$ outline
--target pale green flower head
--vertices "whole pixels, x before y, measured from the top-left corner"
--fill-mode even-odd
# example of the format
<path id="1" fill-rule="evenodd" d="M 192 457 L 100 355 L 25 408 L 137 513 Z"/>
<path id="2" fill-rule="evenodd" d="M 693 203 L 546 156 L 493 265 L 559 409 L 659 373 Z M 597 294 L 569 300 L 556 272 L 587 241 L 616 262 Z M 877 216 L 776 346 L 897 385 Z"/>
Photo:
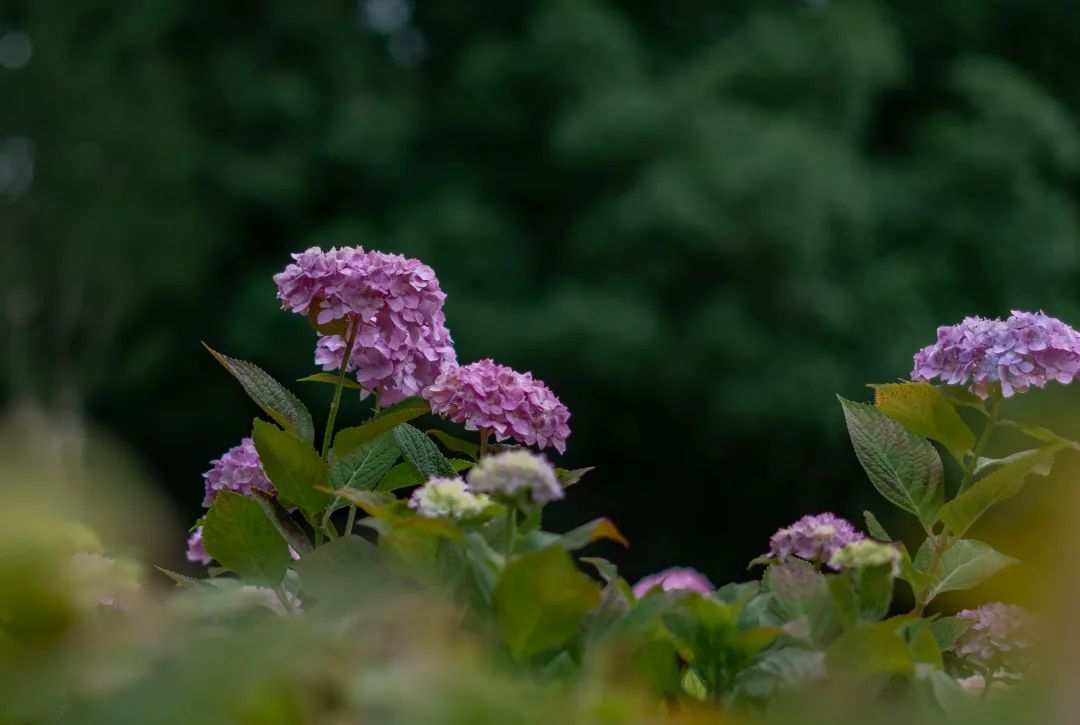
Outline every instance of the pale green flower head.
<path id="1" fill-rule="evenodd" d="M 890 565 L 894 576 L 900 574 L 900 553 L 894 546 L 869 539 L 861 539 L 847 544 L 836 551 L 828 563 L 835 568 L 858 568 Z"/>
<path id="2" fill-rule="evenodd" d="M 505 499 L 518 500 L 524 498 L 537 503 L 545 503 L 563 498 L 564 492 L 554 468 L 544 457 L 522 449 L 516 449 L 502 452 L 482 458 L 469 472 L 469 484 L 474 490 L 489 493 Z"/>
<path id="3" fill-rule="evenodd" d="M 408 504 L 420 515 L 433 518 L 449 518 L 457 520 L 473 518 L 481 514 L 492 503 L 487 495 L 471 493 L 468 485 L 459 477 L 451 478 L 433 477 L 422 486 L 414 491 Z"/>

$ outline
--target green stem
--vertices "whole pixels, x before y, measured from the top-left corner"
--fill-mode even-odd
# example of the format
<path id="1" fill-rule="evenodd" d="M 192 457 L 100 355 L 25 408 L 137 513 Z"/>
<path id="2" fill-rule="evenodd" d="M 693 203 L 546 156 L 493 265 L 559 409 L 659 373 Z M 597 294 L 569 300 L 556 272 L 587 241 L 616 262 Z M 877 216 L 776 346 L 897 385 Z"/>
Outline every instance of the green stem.
<path id="1" fill-rule="evenodd" d="M 334 426 L 339 408 L 347 368 L 351 354 L 361 323 L 357 319 L 352 325 L 348 335 L 342 361 L 340 367 L 334 394 L 329 413 L 326 429 L 323 440 L 321 457 L 325 463 L 328 459 Z"/>
<path id="2" fill-rule="evenodd" d="M 345 536 L 352 534 L 354 529 L 357 509 L 356 505 L 350 505 L 346 525 L 344 532 Z"/>
<path id="3" fill-rule="evenodd" d="M 1000 392 L 995 390 L 991 394 L 991 408 L 988 420 L 975 446 L 970 463 L 965 469 L 964 476 L 958 491 L 958 495 L 968 489 L 973 481 L 975 470 L 994 429 L 997 425 L 999 420 L 1001 397 Z"/>
<path id="4" fill-rule="evenodd" d="M 505 554 L 507 563 L 512 555 L 516 537 L 516 507 L 510 506 L 508 508 L 506 520 L 506 537 Z"/>

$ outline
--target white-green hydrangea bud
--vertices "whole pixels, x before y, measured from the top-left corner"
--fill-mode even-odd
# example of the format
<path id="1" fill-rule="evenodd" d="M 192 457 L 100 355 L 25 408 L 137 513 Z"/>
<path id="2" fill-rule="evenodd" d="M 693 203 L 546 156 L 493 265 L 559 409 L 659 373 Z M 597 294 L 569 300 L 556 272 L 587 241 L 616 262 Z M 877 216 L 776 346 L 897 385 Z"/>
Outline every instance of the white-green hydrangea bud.
<path id="1" fill-rule="evenodd" d="M 565 494 L 553 467 L 544 457 L 525 450 L 510 450 L 483 458 L 469 473 L 469 484 L 473 490 L 484 492 L 501 498 L 518 500 L 526 498 L 538 503 L 545 503 L 563 498 Z"/>
<path id="2" fill-rule="evenodd" d="M 890 565 L 894 577 L 900 574 L 900 554 L 896 547 L 869 539 L 864 539 L 849 543 L 837 550 L 828 563 L 835 568 L 857 568 Z"/>
<path id="3" fill-rule="evenodd" d="M 414 509 L 422 516 L 434 518 L 451 518 L 457 520 L 477 517 L 491 504 L 488 496 L 471 492 L 469 487 L 460 477 L 450 478 L 433 477 L 422 486 L 414 491 L 409 502 L 410 507 Z"/>

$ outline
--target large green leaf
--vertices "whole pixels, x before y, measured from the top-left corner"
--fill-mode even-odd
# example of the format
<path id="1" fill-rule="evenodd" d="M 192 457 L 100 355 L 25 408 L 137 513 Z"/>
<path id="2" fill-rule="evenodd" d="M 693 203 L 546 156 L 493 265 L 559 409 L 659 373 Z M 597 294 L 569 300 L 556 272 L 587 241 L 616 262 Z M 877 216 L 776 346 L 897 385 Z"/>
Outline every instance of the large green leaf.
<path id="1" fill-rule="evenodd" d="M 323 604 L 347 604 L 366 591 L 370 595 L 370 584 L 378 579 L 373 574 L 377 566 L 378 554 L 375 546 L 359 536 L 345 535 L 316 549 L 293 565 L 299 575 L 301 590 L 307 595 L 315 597 Z"/>
<path id="2" fill-rule="evenodd" d="M 319 489 L 327 487 L 327 467 L 309 443 L 264 421 L 256 419 L 253 426 L 253 440 L 265 472 L 281 496 L 311 513 L 317 512 L 331 502 L 332 496 Z"/>
<path id="3" fill-rule="evenodd" d="M 410 462 L 427 478 L 436 476 L 449 477 L 455 476 L 456 472 L 454 468 L 432 440 L 421 431 L 410 424 L 405 423 L 393 428 L 393 435 L 406 460 Z"/>
<path id="4" fill-rule="evenodd" d="M 459 453 L 467 456 L 474 461 L 478 460 L 479 448 L 479 443 L 475 441 L 464 440 L 451 435 L 441 430 L 435 429 L 428 429 L 426 434 L 436 439 L 449 451 L 453 453 Z"/>
<path id="5" fill-rule="evenodd" d="M 937 441 L 947 449 L 957 461 L 962 461 L 964 454 L 971 450 L 975 443 L 974 435 L 957 412 L 953 404 L 940 393 L 939 389 L 925 382 L 901 382 L 871 386 L 875 392 L 875 404 L 876 408 L 918 435 Z"/>
<path id="6" fill-rule="evenodd" d="M 1051 461 L 1055 455 L 1070 444 L 1058 442 L 1017 454 L 991 467 L 991 472 L 974 483 L 970 488 L 956 496 L 953 500 L 941 507 L 939 516 L 956 536 L 962 536 L 992 506 L 1016 495 L 1022 488 L 1026 477 L 1047 462 Z"/>
<path id="7" fill-rule="evenodd" d="M 942 463 L 936 451 L 929 442 L 871 406 L 840 398 L 852 443 L 858 459 L 875 488 L 887 499 L 901 508 L 917 516 L 925 528 L 931 526 L 936 520 L 944 495 Z"/>
<path id="8" fill-rule="evenodd" d="M 406 422 L 430 412 L 430 406 L 426 400 L 416 397 L 412 397 L 399 402 L 382 410 L 375 416 L 358 426 L 342 429 L 336 435 L 334 441 L 335 454 L 339 459 L 345 457 L 360 446 Z"/>
<path id="9" fill-rule="evenodd" d="M 388 492 L 421 484 L 425 482 L 427 477 L 412 463 L 406 460 L 391 467 L 375 486 L 375 490 Z M 449 463 L 457 474 L 473 466 L 473 462 L 461 459 L 450 459 Z"/>
<path id="10" fill-rule="evenodd" d="M 882 674 L 907 674 L 914 670 L 914 661 L 907 642 L 885 623 L 858 626 L 847 630 L 826 651 L 826 663 L 830 673 L 861 678 Z"/>
<path id="11" fill-rule="evenodd" d="M 218 494 L 206 516 L 203 526 L 203 543 L 208 554 L 223 566 L 249 581 L 276 586 L 281 582 L 290 559 L 288 544 L 268 518 L 257 501 L 231 491 L 223 491 Z"/>
<path id="12" fill-rule="evenodd" d="M 941 593 L 968 589 L 978 585 L 1000 570 L 1018 562 L 1014 558 L 1001 554 L 985 543 L 971 539 L 957 540 L 940 555 L 936 571 L 928 588 L 926 603 Z M 925 573 L 930 574 L 932 558 L 932 547 L 927 544 L 918 552 L 915 562 L 916 568 Z"/>
<path id="13" fill-rule="evenodd" d="M 329 467 L 328 478 L 331 487 L 335 489 L 350 488 L 365 490 L 373 489 L 383 476 L 391 469 L 398 458 L 400 452 L 392 433 L 386 432 L 361 445 L 343 458 L 337 460 Z"/>
<path id="14" fill-rule="evenodd" d="M 494 601 L 496 623 L 512 654 L 520 659 L 560 646 L 573 637 L 585 616 L 600 601 L 600 589 L 597 583 L 581 572 L 563 547 L 550 547 L 514 558 L 507 564 L 495 590 Z"/>
<path id="15" fill-rule="evenodd" d="M 314 441 L 314 426 L 310 412 L 300 400 L 272 377 L 255 364 L 223 355 L 203 343 L 206 348 L 240 383 L 251 399 L 282 427 L 309 442 Z"/>
<path id="16" fill-rule="evenodd" d="M 798 560 L 790 559 L 785 562 L 769 566 L 763 576 L 763 588 L 771 595 L 770 608 L 780 621 L 794 624 L 791 632 L 819 646 L 831 640 L 839 630 L 839 620 L 825 577 L 812 566 Z"/>

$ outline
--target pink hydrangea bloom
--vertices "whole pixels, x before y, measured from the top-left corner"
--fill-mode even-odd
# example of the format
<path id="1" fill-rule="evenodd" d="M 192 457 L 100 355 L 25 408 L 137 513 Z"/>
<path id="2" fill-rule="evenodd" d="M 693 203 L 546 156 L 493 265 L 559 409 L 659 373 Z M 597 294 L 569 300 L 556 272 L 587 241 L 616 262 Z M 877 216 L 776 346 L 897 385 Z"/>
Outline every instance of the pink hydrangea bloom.
<path id="1" fill-rule="evenodd" d="M 206 489 L 203 504 L 206 508 L 211 506 L 219 491 L 228 490 L 250 496 L 254 490 L 259 490 L 268 493 L 275 493 L 275 489 L 264 472 L 257 452 L 251 438 L 244 438 L 240 444 L 230 449 L 218 459 L 212 461 L 210 470 L 203 474 Z"/>
<path id="2" fill-rule="evenodd" d="M 535 445 L 541 448 L 552 446 L 561 453 L 565 451 L 566 439 L 570 434 L 568 409 L 542 381 L 535 380 L 530 373 L 521 373 L 487 359 L 463 366 L 450 368 L 421 393 L 431 404 L 433 412 L 454 422 L 463 423 L 468 430 L 488 430 L 499 442 L 511 438 L 528 445 Z"/>
<path id="3" fill-rule="evenodd" d="M 632 588 L 635 597 L 640 599 L 657 587 L 663 591 L 688 590 L 707 594 L 712 592 L 716 589 L 705 576 L 693 569 L 689 568 L 674 567 L 645 577 L 638 581 Z"/>
<path id="4" fill-rule="evenodd" d="M 1069 385 L 1080 373 L 1080 334 L 1064 322 L 1043 314 L 1014 311 L 1006 320 L 969 317 L 956 325 L 939 327 L 936 342 L 915 353 L 911 379 L 919 381 L 930 381 L 936 378 L 947 384 L 962 385 L 970 384 L 971 391 L 985 399 L 994 383 L 1000 383 L 1004 397 L 1025 392 L 1031 387 L 1043 387 L 1050 379 Z"/>
<path id="5" fill-rule="evenodd" d="M 351 326 L 359 326 L 347 366 L 364 388 L 362 398 L 373 392 L 378 393 L 381 406 L 387 406 L 418 393 L 456 360 L 452 337 L 447 329 L 443 307 L 445 298 L 433 269 L 414 259 L 355 247 L 322 251 L 315 247 L 293 256 L 294 262 L 274 278 L 283 307 L 307 315 L 314 306 L 320 325 L 343 319 Z M 330 335 L 320 338 L 316 347 L 315 362 L 326 370 L 338 370 L 342 364 L 346 343 L 342 336 Z"/>
<path id="6" fill-rule="evenodd" d="M 793 556 L 810 562 L 831 562 L 837 551 L 848 544 L 864 539 L 864 535 L 854 528 L 851 523 L 831 513 L 823 513 L 816 515 L 808 515 L 801 518 L 790 526 L 779 529 L 770 539 L 770 549 L 767 556 L 785 559 Z"/>
<path id="7" fill-rule="evenodd" d="M 213 561 L 204 548 L 202 537 L 202 526 L 196 528 L 187 541 L 188 548 L 187 553 L 187 559 L 192 562 L 208 565 Z"/>
<path id="8" fill-rule="evenodd" d="M 972 621 L 971 627 L 957 639 L 954 648 L 958 655 L 987 665 L 993 664 L 999 655 L 1033 647 L 1035 642 L 1031 636 L 1032 616 L 1027 610 L 1019 606 L 996 602 L 983 605 L 973 610 L 962 610 L 956 615 L 957 619 Z"/>

